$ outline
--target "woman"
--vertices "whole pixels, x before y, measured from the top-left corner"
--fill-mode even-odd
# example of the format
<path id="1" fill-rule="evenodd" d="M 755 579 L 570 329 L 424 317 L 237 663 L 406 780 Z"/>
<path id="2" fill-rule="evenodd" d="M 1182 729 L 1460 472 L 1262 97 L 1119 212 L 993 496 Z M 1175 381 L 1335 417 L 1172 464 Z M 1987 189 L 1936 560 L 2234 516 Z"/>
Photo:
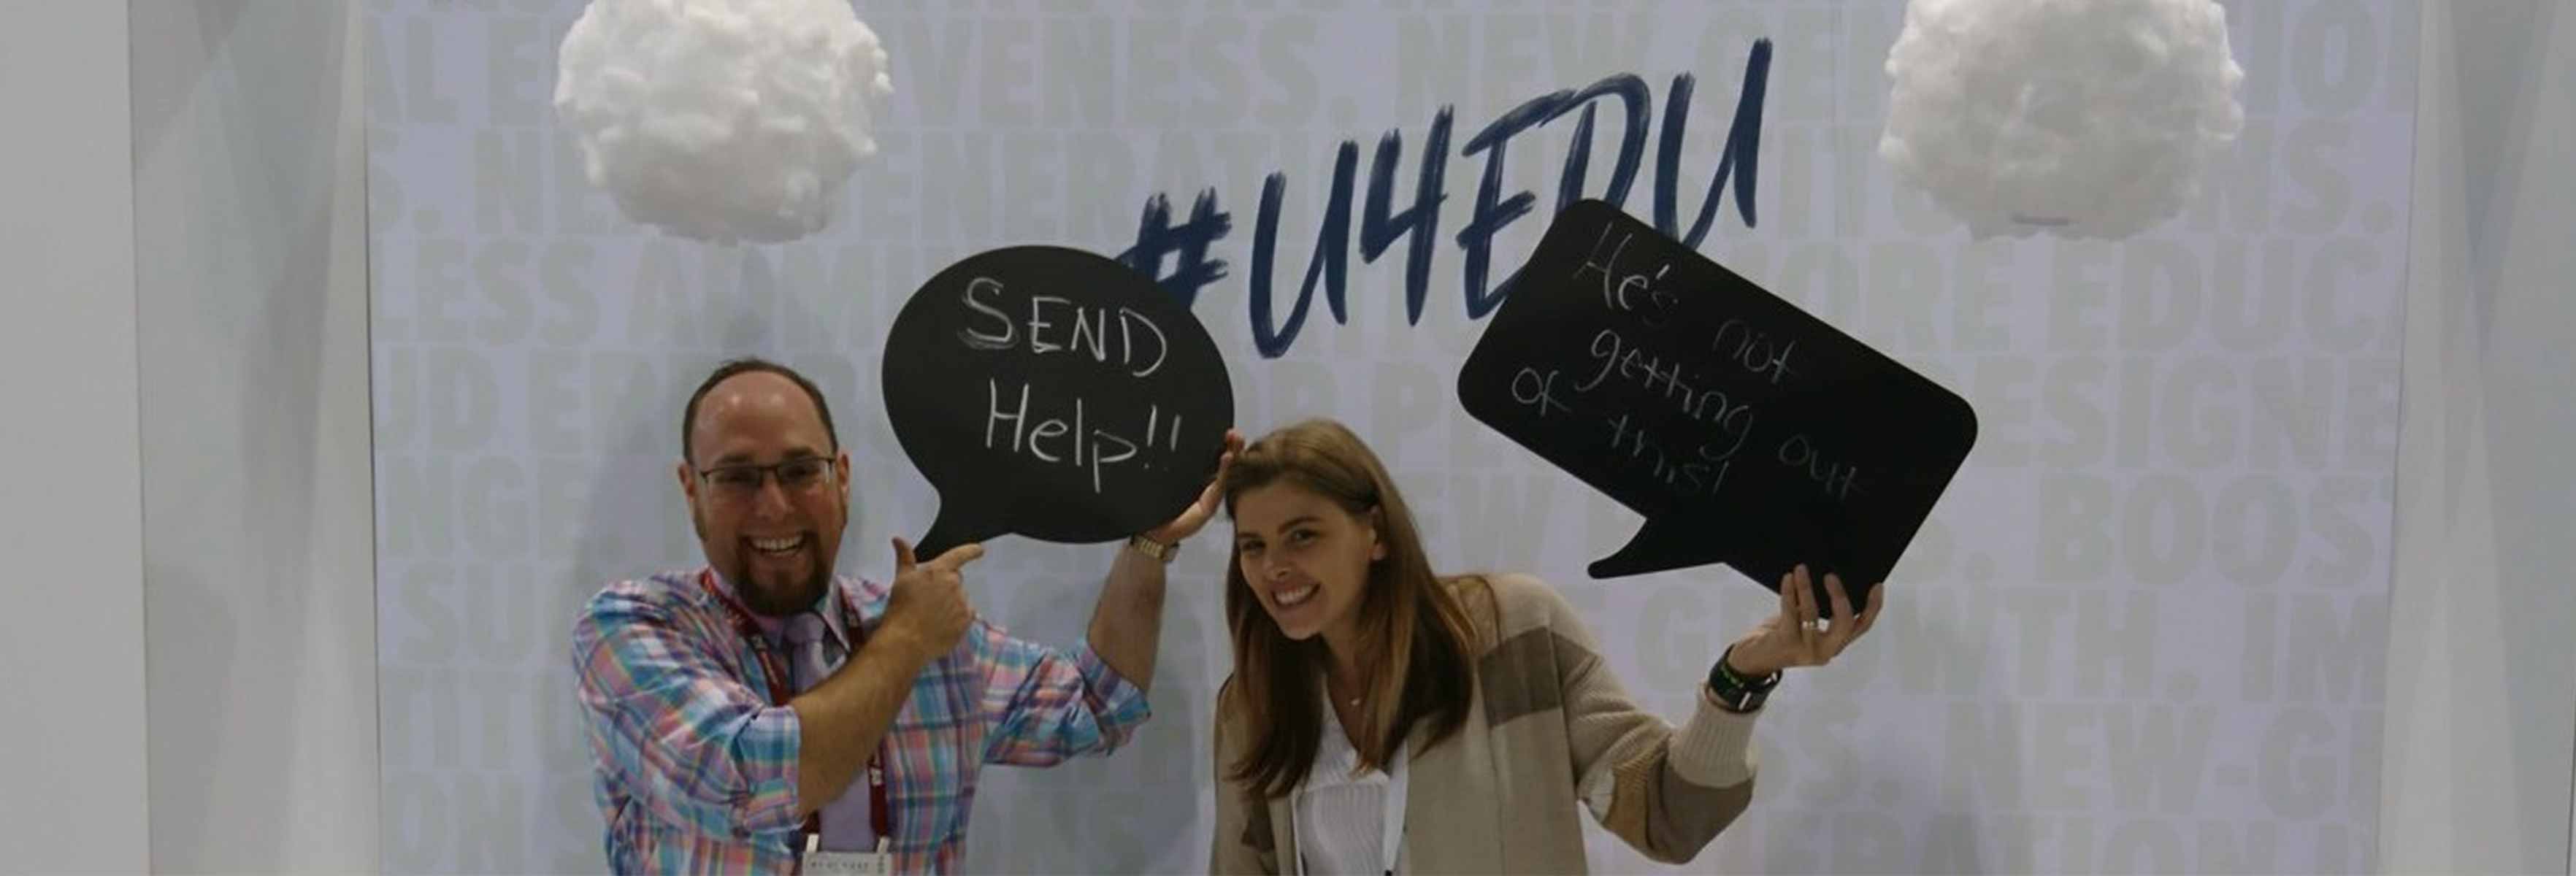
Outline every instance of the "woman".
<path id="1" fill-rule="evenodd" d="M 1592 637 L 1562 598 L 1537 579 L 1521 575 L 1440 577 L 1431 570 L 1409 510 L 1375 455 L 1338 423 L 1316 420 L 1281 429 L 1242 450 L 1220 481 L 1237 540 L 1224 602 L 1237 660 L 1217 703 L 1218 814 L 1210 870 L 1222 873 L 1572 873 L 1586 870 L 1577 800 L 1626 843 L 1658 862 L 1687 862 L 1744 809 L 1752 790 L 1751 728 L 1760 703 L 1785 667 L 1824 665 L 1875 621 L 1882 587 L 1855 618 L 1839 580 L 1829 574 L 1830 623 L 1821 627 L 1803 567 L 1783 581 L 1780 611 L 1722 653 L 1694 715 L 1678 729 L 1636 707 L 1604 666 Z"/>

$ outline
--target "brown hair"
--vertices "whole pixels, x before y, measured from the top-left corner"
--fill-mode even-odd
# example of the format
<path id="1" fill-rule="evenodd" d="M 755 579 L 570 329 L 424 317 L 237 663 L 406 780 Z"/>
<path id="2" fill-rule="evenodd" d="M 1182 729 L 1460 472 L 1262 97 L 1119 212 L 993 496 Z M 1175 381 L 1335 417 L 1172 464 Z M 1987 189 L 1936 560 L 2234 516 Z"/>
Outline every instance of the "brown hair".
<path id="1" fill-rule="evenodd" d="M 1475 689 L 1475 629 L 1452 585 L 1433 573 L 1411 514 L 1379 460 L 1350 430 L 1333 420 L 1307 420 L 1272 432 L 1241 451 L 1220 485 L 1230 517 L 1241 494 L 1280 480 L 1323 497 L 1350 514 L 1373 518 L 1386 558 L 1372 563 L 1357 607 L 1360 645 L 1373 657 L 1358 663 L 1378 669 L 1369 682 L 1369 713 L 1353 734 L 1361 764 L 1382 768 L 1418 720 L 1429 718 L 1429 742 L 1444 741 L 1464 724 Z M 1218 708 L 1249 731 L 1248 745 L 1227 773 L 1267 797 L 1283 796 L 1306 778 L 1319 749 L 1323 721 L 1320 679 L 1328 658 L 1320 636 L 1303 642 L 1288 638 L 1259 604 L 1237 560 L 1228 564 L 1224 602 L 1235 653 L 1233 676 Z"/>

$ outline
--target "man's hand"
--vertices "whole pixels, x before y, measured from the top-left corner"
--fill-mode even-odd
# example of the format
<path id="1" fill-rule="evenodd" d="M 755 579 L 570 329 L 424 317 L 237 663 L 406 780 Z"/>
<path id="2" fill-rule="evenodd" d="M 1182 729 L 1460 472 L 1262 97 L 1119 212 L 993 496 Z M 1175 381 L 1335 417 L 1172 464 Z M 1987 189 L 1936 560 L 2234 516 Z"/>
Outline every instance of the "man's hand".
<path id="1" fill-rule="evenodd" d="M 898 570 L 891 591 L 883 629 L 925 663 L 953 649 L 976 615 L 963 592 L 962 567 L 983 556 L 984 550 L 979 543 L 967 543 L 954 548 L 926 563 L 918 563 L 910 544 L 901 538 L 894 539 Z"/>
<path id="2" fill-rule="evenodd" d="M 1166 545 L 1175 545 L 1199 531 L 1222 505 L 1221 484 L 1236 455 L 1246 444 L 1238 430 L 1228 429 L 1218 468 L 1196 500 L 1171 521 L 1143 534 L 1147 538 Z"/>

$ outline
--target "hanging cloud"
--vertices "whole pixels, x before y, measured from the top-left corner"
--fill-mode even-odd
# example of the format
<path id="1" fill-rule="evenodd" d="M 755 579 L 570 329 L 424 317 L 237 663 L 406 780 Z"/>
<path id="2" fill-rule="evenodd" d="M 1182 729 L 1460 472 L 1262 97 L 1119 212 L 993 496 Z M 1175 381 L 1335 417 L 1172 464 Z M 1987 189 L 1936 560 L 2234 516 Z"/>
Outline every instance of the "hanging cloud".
<path id="1" fill-rule="evenodd" d="M 575 135 L 589 182 L 606 190 L 629 219 L 689 238 L 719 243 L 778 242 L 804 237 L 830 224 L 841 186 L 876 147 L 871 128 L 877 108 L 892 91 L 886 54 L 874 32 L 859 20 L 847 0 L 592 0 L 562 41 L 554 102 L 559 120 Z"/>
<path id="2" fill-rule="evenodd" d="M 2243 128 L 2243 110 L 2236 94 L 2244 75 L 2230 54 L 2224 12 L 2213 0 L 1910 0 L 1903 29 L 1884 64 L 1893 86 L 1879 154 L 1905 179 L 1964 221 L 1975 238 L 2037 235 L 2114 239 L 2136 234 L 2175 215 L 2195 196 L 2202 168 Z"/>

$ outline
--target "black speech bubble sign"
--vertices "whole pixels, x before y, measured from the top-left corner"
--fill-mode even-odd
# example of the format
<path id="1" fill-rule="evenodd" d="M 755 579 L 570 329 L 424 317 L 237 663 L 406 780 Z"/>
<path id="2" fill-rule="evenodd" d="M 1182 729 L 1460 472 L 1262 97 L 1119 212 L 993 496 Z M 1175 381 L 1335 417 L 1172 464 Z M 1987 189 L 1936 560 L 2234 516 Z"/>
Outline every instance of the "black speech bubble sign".
<path id="1" fill-rule="evenodd" d="M 904 451 L 941 495 L 939 515 L 916 549 L 925 560 L 958 544 L 1010 533 L 1058 543 L 1095 543 L 1132 535 L 1168 521 L 1197 497 L 1215 470 L 1233 414 L 1233 393 L 1223 358 L 1198 319 L 1146 277 L 1105 256 L 1060 246 L 1017 246 L 976 254 L 941 271 L 922 286 L 898 313 L 884 351 L 884 395 L 890 422 Z"/>
<path id="2" fill-rule="evenodd" d="M 1589 566 L 1593 578 L 1610 578 L 1720 562 L 1772 588 L 1798 563 L 1816 575 L 1838 572 L 1856 603 L 1888 574 L 1963 461 L 1976 436 L 1976 415 L 1963 399 L 1601 200 L 1571 204 L 1558 214 L 1463 366 L 1457 390 L 1468 413 L 1648 519 L 1626 546 Z"/>

